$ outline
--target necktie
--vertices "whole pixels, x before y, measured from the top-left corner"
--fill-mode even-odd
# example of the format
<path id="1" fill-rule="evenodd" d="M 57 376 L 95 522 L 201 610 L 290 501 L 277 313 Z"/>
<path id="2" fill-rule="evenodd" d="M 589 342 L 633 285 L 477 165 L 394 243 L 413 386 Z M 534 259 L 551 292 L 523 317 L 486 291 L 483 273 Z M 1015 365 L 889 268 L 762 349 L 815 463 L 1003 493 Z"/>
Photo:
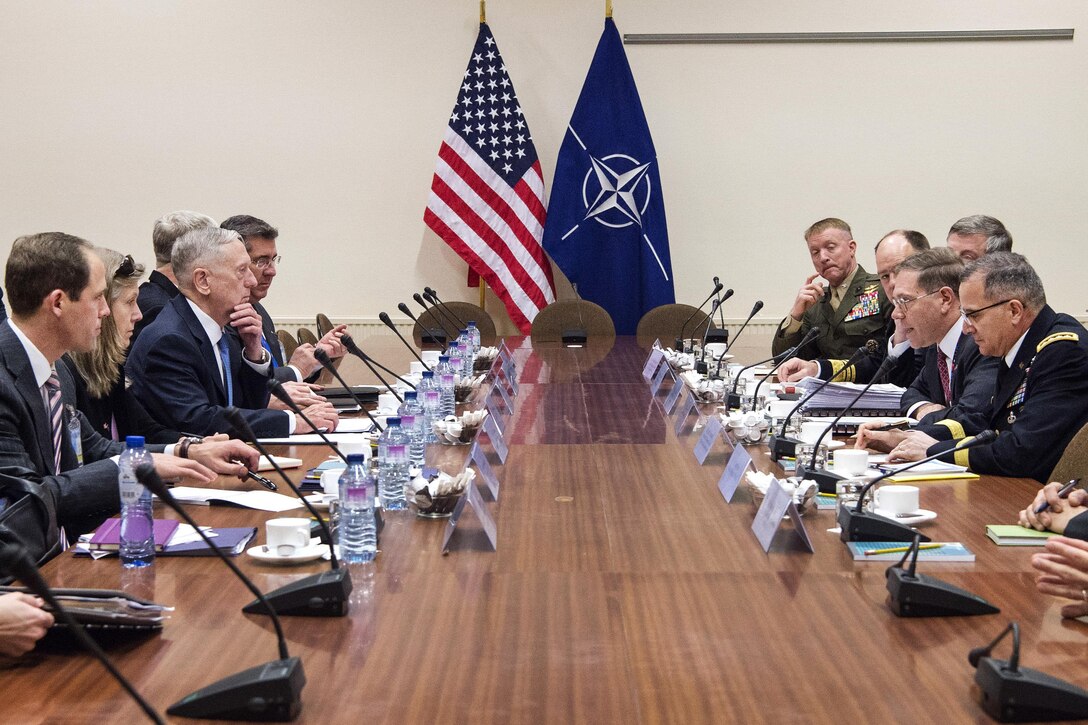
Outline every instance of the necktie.
<path id="1" fill-rule="evenodd" d="M 227 335 L 223 334 L 219 341 L 218 347 L 223 366 L 223 374 L 224 384 L 227 395 L 227 402 L 228 406 L 233 406 L 233 389 L 230 360 L 229 347 Z"/>
<path id="2" fill-rule="evenodd" d="M 50 376 L 42 387 L 42 392 L 50 422 L 54 451 L 54 473 L 59 474 L 61 470 L 61 461 L 63 426 L 63 406 L 61 400 L 61 390 L 58 376 L 55 369 L 52 369 Z"/>
<path id="3" fill-rule="evenodd" d="M 951 401 L 951 395 L 949 369 L 946 356 L 942 351 L 938 350 L 938 370 L 941 382 L 944 398 L 944 402 L 947 406 Z"/>
<path id="4" fill-rule="evenodd" d="M 262 335 L 262 346 L 269 352 L 271 368 L 275 369 L 279 366 L 274 353 L 267 338 Z"/>

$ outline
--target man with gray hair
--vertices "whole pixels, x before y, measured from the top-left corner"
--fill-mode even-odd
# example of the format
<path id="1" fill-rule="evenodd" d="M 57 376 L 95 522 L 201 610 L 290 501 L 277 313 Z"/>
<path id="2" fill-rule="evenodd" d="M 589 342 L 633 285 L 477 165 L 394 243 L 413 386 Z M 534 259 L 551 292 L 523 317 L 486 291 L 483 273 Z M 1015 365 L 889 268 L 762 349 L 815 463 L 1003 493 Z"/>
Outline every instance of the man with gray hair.
<path id="1" fill-rule="evenodd" d="M 257 436 L 277 437 L 310 431 L 308 424 L 291 412 L 267 409 L 270 355 L 262 345 L 261 319 L 250 303 L 250 291 L 256 284 L 245 247 L 237 233 L 212 226 L 189 231 L 174 244 L 171 262 L 181 293 L 165 306 L 157 322 L 136 341 L 126 362 L 126 373 L 132 381 L 132 392 L 140 398 L 152 416 L 165 425 L 202 435 L 233 431 L 225 414 L 227 407 L 239 407 Z M 335 411 L 326 401 L 308 406 L 304 412 L 318 426 L 334 430 L 338 421 Z M 238 332 L 237 336 L 224 332 L 228 324 Z"/>
<path id="2" fill-rule="evenodd" d="M 991 252 L 1012 252 L 1013 242 L 1012 237 L 1002 222 L 993 217 L 984 215 L 972 215 L 960 219 L 953 224 L 949 231 L 946 242 L 967 264 Z"/>
<path id="3" fill-rule="evenodd" d="M 141 332 L 155 320 L 160 312 L 179 292 L 175 275 L 171 263 L 171 255 L 176 240 L 186 233 L 194 229 L 217 226 L 215 221 L 210 217 L 200 213 L 189 211 L 176 211 L 165 215 L 156 221 L 153 228 L 153 244 L 156 260 L 156 269 L 151 272 L 147 281 L 141 284 L 137 300 L 137 304 L 142 314 L 142 319 L 136 323 L 132 337 L 133 344 Z"/>
<path id="4" fill-rule="evenodd" d="M 960 281 L 960 306 L 964 332 L 973 336 L 981 354 L 1000 358 L 993 395 L 986 409 L 984 427 L 998 432 L 997 440 L 988 445 L 948 454 L 946 458 L 979 473 L 1032 478 L 1045 483 L 1070 440 L 1088 420 L 1088 331 L 1071 316 L 1056 312 L 1047 304 L 1042 282 L 1022 254 L 995 251 L 967 265 Z M 889 461 L 911 461 L 949 450 L 971 436 L 951 428 L 931 429 L 930 434 L 914 431 L 891 452 Z"/>

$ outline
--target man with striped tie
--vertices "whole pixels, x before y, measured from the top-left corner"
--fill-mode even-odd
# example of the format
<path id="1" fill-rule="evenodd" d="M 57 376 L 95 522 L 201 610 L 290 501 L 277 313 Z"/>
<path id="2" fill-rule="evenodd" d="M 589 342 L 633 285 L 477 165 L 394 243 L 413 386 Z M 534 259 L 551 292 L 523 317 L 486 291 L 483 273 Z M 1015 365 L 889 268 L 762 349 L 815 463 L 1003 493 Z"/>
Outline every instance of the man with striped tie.
<path id="1" fill-rule="evenodd" d="M 90 530 L 120 508 L 115 457 L 123 446 L 100 436 L 75 407 L 75 388 L 66 367 L 55 363 L 66 351 L 91 351 L 101 328 L 101 319 L 109 314 L 104 266 L 87 241 L 57 232 L 23 236 L 14 242 L 6 267 L 5 283 L 12 316 L 0 325 L 0 540 L 19 539 L 40 562 L 61 550 L 60 526 L 72 537 Z M 208 483 L 217 474 L 195 461 L 164 455 L 165 446 L 149 446 L 158 472 L 164 477 L 182 477 L 190 483 Z"/>
<path id="2" fill-rule="evenodd" d="M 311 431 L 307 423 L 292 412 L 267 409 L 269 397 L 267 382 L 271 373 L 271 355 L 262 345 L 262 321 L 250 302 L 250 294 L 257 281 L 251 270 L 250 258 L 238 233 L 212 226 L 190 231 L 177 241 L 172 252 L 172 264 L 181 293 L 170 302 L 133 345 L 126 363 L 126 374 L 132 381 L 132 392 L 139 397 L 151 415 L 163 425 L 201 435 L 233 431 L 225 413 L 230 405 L 239 408 L 257 436 L 276 437 Z M 315 402 L 305 407 L 306 416 L 321 428 L 334 429 L 338 421 L 335 411 L 328 402 Z M 228 326 L 233 327 L 238 334 L 228 333 Z"/>

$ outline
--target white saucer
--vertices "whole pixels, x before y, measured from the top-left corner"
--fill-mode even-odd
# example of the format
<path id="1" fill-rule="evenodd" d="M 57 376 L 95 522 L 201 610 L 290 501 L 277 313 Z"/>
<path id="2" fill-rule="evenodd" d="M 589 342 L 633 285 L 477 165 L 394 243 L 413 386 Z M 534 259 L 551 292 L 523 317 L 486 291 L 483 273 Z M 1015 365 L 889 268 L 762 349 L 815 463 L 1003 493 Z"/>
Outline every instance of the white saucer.
<path id="1" fill-rule="evenodd" d="M 826 446 L 830 450 L 834 450 L 845 446 L 846 442 L 842 440 L 837 440 L 829 437 L 824 439 L 821 445 Z M 813 445 L 810 443 L 802 441 L 801 445 Z"/>
<path id="2" fill-rule="evenodd" d="M 912 526 L 937 519 L 937 513 L 929 510 L 919 509 L 914 515 L 898 517 L 896 514 L 879 510 L 874 510 L 875 514 L 888 518 L 908 526 Z"/>
<path id="3" fill-rule="evenodd" d="M 334 496 L 321 493 L 306 495 L 305 499 L 318 511 L 327 511 L 329 508 L 329 501 L 336 496 Z"/>
<path id="4" fill-rule="evenodd" d="M 264 545 L 254 546 L 247 550 L 247 554 L 265 563 L 280 565 L 290 565 L 304 563 L 324 558 L 328 555 L 328 546 L 318 543 L 319 539 L 313 538 L 310 545 L 289 556 L 281 556 L 268 550 Z"/>

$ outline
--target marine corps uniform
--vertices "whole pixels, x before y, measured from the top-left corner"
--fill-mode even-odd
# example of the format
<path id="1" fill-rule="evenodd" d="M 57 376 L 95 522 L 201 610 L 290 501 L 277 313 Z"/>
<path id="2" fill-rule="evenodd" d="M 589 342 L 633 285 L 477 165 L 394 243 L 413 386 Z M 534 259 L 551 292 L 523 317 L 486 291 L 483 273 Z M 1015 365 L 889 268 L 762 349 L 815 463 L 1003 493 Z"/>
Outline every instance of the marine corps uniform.
<path id="1" fill-rule="evenodd" d="M 991 444 L 947 454 L 943 459 L 965 466 L 976 473 L 1032 478 L 1045 483 L 1070 441 L 1088 420 L 1088 333 L 1082 325 L 1069 315 L 1057 313 L 1047 305 L 1041 311 L 1027 332 L 1011 368 L 1001 359 L 999 363 L 995 391 L 988 410 L 988 428 L 998 431 L 999 437 Z M 929 448 L 927 456 L 950 449 L 969 437 L 960 426 L 946 425 L 927 432 L 940 440 Z"/>
<path id="2" fill-rule="evenodd" d="M 799 330 L 785 333 L 789 318 L 783 320 L 772 343 L 772 354 L 777 355 L 797 344 L 812 327 L 824 331 L 822 336 L 794 354 L 798 357 L 809 360 L 823 358 L 838 362 L 846 360 L 871 339 L 879 343 L 881 350 L 886 350 L 887 326 L 891 319 L 892 306 L 885 295 L 877 276 L 867 273 L 859 264 L 844 295 L 837 308 L 833 308 L 828 294 L 804 313 Z"/>

